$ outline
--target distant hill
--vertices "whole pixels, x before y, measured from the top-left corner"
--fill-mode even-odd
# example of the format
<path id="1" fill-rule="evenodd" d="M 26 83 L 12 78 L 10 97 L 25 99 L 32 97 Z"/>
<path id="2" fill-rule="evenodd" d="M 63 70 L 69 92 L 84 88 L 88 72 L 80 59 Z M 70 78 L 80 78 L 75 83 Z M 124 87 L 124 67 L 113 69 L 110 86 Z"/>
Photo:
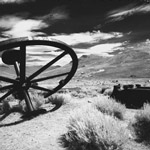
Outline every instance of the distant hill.
<path id="1" fill-rule="evenodd" d="M 80 58 L 79 61 L 79 67 L 78 72 L 84 76 L 82 77 L 101 78 L 116 78 L 114 77 L 121 78 L 141 78 L 150 77 L 150 54 L 147 49 L 147 51 L 137 50 L 128 48 L 126 49 L 112 57 L 104 57 L 92 55 L 86 56 L 85 55 Z"/>
<path id="2" fill-rule="evenodd" d="M 9 77 L 15 79 L 16 77 L 16 75 L 13 65 L 8 66 L 4 65 L 0 65 L 0 72 L 1 76 Z M 42 67 L 43 66 L 28 66 L 26 69 L 27 76 L 31 75 L 33 73 Z M 60 67 L 61 66 L 51 66 L 51 67 L 47 69 L 44 73 L 49 74 L 51 73 L 48 73 L 52 70 L 54 70 Z"/>
<path id="3" fill-rule="evenodd" d="M 84 55 L 79 58 L 79 64 L 76 76 L 78 78 L 82 77 L 83 78 L 149 78 L 150 76 L 150 43 L 149 41 L 147 42 L 140 43 L 135 44 L 131 44 L 125 47 L 124 50 L 118 50 L 116 51 L 111 53 L 112 57 L 106 57 L 95 55 Z M 70 63 L 66 65 L 63 67 L 58 66 L 54 66 L 46 70 L 43 75 L 50 75 L 62 73 L 67 72 L 70 70 L 70 66 L 71 62 Z M 14 72 L 13 66 L 6 66 L 2 65 L 1 67 L 0 65 L 1 75 L 6 76 L 8 76 L 14 78 L 15 76 L 15 70 Z M 42 66 L 30 66 L 26 69 L 28 73 L 29 74 L 37 70 Z"/>

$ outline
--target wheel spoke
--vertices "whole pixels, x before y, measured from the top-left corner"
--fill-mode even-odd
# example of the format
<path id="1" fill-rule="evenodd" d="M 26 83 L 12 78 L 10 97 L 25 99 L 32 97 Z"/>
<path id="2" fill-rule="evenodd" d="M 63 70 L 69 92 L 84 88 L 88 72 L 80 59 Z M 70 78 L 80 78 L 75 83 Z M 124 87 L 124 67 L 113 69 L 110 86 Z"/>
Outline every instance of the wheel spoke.
<path id="1" fill-rule="evenodd" d="M 0 80 L 5 82 L 14 83 L 18 83 L 18 81 L 13 79 L 7 78 L 9 77 L 0 76 Z"/>
<path id="2" fill-rule="evenodd" d="M 44 91 L 51 92 L 51 90 L 38 86 L 34 85 L 32 85 L 31 88 Z"/>
<path id="3" fill-rule="evenodd" d="M 3 87 L 2 88 L 1 86 L 0 91 L 7 90 L 13 88 L 14 85 L 8 85 Z"/>
<path id="4" fill-rule="evenodd" d="M 21 45 L 20 48 L 20 53 L 21 51 L 20 56 L 20 61 L 21 59 L 20 66 L 20 79 L 21 83 L 24 83 L 26 79 L 26 46 L 25 45 Z"/>
<path id="5" fill-rule="evenodd" d="M 45 77 L 37 79 L 31 81 L 31 83 L 40 82 L 45 80 L 52 79 L 58 77 L 64 76 L 69 74 L 69 72 L 65 73 L 60 74 L 47 77 Z"/>
<path id="6" fill-rule="evenodd" d="M 12 89 L 9 91 L 0 98 L 0 102 L 10 95 L 16 90 L 14 89 Z"/>
<path id="7" fill-rule="evenodd" d="M 60 83 L 57 87 L 56 87 L 51 91 L 50 91 L 44 95 L 44 98 L 46 98 L 51 95 L 55 93 L 55 91 L 59 90 L 62 86 Z"/>
<path id="8" fill-rule="evenodd" d="M 28 81 L 30 81 L 41 73 L 55 63 L 60 59 L 66 55 L 68 53 L 64 52 L 62 53 L 54 59 L 38 70 L 30 76 L 29 75 Z"/>
<path id="9" fill-rule="evenodd" d="M 69 82 L 70 80 L 74 75 L 77 69 L 78 63 L 78 59 L 75 53 L 72 48 L 71 48 L 66 44 L 60 41 L 44 37 L 27 37 L 23 38 L 19 38 L 5 41 L 1 43 L 0 42 L 0 47 L 1 51 L 8 50 L 12 50 L 13 55 L 7 56 L 11 53 L 5 53 L 6 55 L 6 60 L 9 60 L 7 61 L 2 61 L 8 65 L 14 65 L 17 77 L 16 79 L 12 79 L 8 77 L 2 76 L 0 76 L 0 81 L 6 82 L 7 84 L 0 88 L 0 92 L 4 91 L 2 90 L 8 90 L 0 97 L 0 101 L 4 100 L 4 99 L 15 92 L 21 93 L 20 90 L 25 92 L 24 97 L 26 99 L 26 103 L 28 103 L 28 97 L 29 97 L 27 90 L 30 88 L 37 90 L 45 91 L 45 93 L 44 97 L 50 96 L 51 95 L 56 92 Z M 43 66 L 39 69 L 29 75 L 26 76 L 28 68 L 26 62 L 27 64 L 26 54 L 27 56 L 26 47 L 31 46 L 35 46 L 33 45 L 48 46 L 61 50 L 61 53 L 56 56 L 51 61 L 51 59 Z M 71 64 L 67 66 L 71 69 L 70 70 L 66 70 L 63 66 L 60 70 L 57 70 L 53 72 L 49 69 L 62 60 L 62 58 L 67 55 L 68 56 L 69 54 L 71 61 L 70 60 Z M 52 81 L 53 86 L 50 88 L 45 85 L 36 84 L 36 83 L 44 81 L 45 79 L 47 83 L 49 79 L 50 80 Z M 19 46 L 20 50 L 17 50 Z M 57 82 L 54 79 L 56 78 Z M 18 64 L 15 63 L 18 62 Z M 30 69 L 29 72 L 30 74 Z M 48 72 L 45 71 L 47 70 Z"/>

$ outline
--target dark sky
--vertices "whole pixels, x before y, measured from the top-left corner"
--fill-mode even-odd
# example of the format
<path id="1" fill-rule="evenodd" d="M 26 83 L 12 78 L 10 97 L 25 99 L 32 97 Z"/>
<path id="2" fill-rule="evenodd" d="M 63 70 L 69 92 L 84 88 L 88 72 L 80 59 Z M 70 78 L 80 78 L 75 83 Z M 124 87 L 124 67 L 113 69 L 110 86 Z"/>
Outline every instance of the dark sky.
<path id="1" fill-rule="evenodd" d="M 150 20 L 150 5 L 148 0 L 0 0 L 0 35 L 1 39 L 32 35 L 45 35 L 60 34 L 64 33 L 66 34 L 86 32 L 100 31 L 106 33 L 114 32 L 118 32 L 122 33 L 126 35 L 130 32 L 131 37 L 133 41 L 149 38 L 150 30 L 149 32 Z M 140 35 L 140 38 L 135 37 L 136 34 Z"/>
<path id="2" fill-rule="evenodd" d="M 149 4 L 141 0 L 88 0 L 1 0 L 0 9 L 0 15 L 1 17 L 8 16 L 15 16 L 19 17 L 23 19 L 36 19 L 40 20 L 40 19 L 48 24 L 48 28 L 45 28 L 45 32 L 53 33 L 54 32 L 79 32 L 89 30 L 93 30 L 94 27 L 104 23 L 108 13 L 113 10 L 117 9 L 122 8 L 127 5 L 129 8 L 137 6 L 144 4 Z M 55 17 L 56 13 L 62 14 L 66 15 L 66 19 L 65 17 L 61 19 L 61 17 L 59 18 Z M 129 6 L 132 5 L 134 6 Z"/>

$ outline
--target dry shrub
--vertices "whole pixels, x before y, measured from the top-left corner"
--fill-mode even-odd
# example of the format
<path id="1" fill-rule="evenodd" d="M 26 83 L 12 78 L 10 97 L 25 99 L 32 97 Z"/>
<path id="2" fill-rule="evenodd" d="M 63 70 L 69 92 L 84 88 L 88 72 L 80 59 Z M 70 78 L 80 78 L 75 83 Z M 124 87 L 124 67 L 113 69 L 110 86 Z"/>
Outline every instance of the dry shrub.
<path id="1" fill-rule="evenodd" d="M 19 112 L 23 113 L 28 111 L 27 108 L 26 103 L 24 99 L 22 100 L 16 100 L 11 96 L 12 97 L 8 97 L 1 103 L 0 104 L 0 115 L 10 112 Z M 33 106 L 35 110 L 39 109 L 45 102 L 43 97 L 37 93 L 33 93 L 31 94 L 30 95 L 30 96 Z"/>
<path id="2" fill-rule="evenodd" d="M 125 128 L 122 126 L 120 121 L 111 116 L 106 115 L 100 112 L 96 109 L 93 107 L 89 107 L 83 108 L 82 106 L 82 108 L 73 112 L 69 121 L 68 129 L 67 133 L 62 135 L 59 139 L 59 142 L 63 148 L 65 148 L 68 150 L 122 150 L 124 143 L 128 140 L 128 136 Z"/>
<path id="3" fill-rule="evenodd" d="M 49 102 L 55 105 L 63 105 L 69 103 L 71 100 L 72 99 L 70 94 L 54 94 L 52 95 L 47 99 L 47 103 L 49 103 Z"/>
<path id="4" fill-rule="evenodd" d="M 35 110 L 37 110 L 45 103 L 44 98 L 40 95 L 36 93 L 31 93 L 33 94 L 30 94 L 31 101 Z M 27 108 L 25 100 L 21 100 L 23 101 L 20 101 L 20 108 L 25 112 L 29 111 L 27 109 Z"/>
<path id="5" fill-rule="evenodd" d="M 8 112 L 9 112 L 10 108 L 10 106 L 8 102 L 9 101 L 4 101 L 0 103 L 0 115 L 4 114 Z"/>
<path id="6" fill-rule="evenodd" d="M 87 93 L 86 93 L 82 91 L 78 92 L 79 91 L 71 91 L 71 95 L 74 97 L 83 98 L 87 97 Z"/>
<path id="7" fill-rule="evenodd" d="M 36 93 L 34 95 L 33 93 L 30 97 L 32 101 L 34 108 L 37 109 L 41 107 L 41 104 L 42 106 L 45 102 L 44 99 L 45 98 L 40 95 Z"/>
<path id="8" fill-rule="evenodd" d="M 125 119 L 124 118 L 124 115 L 126 111 L 126 109 L 125 105 L 121 104 L 122 103 L 117 102 L 113 99 L 109 98 L 106 96 L 100 96 L 94 100 L 93 103 L 96 108 L 103 113 L 105 113 L 109 115 L 112 115 L 117 118 L 121 120 Z"/>
<path id="9" fill-rule="evenodd" d="M 150 104 L 148 103 L 146 104 L 144 104 L 143 108 L 136 113 L 135 118 L 135 119 L 131 124 L 132 127 L 135 135 L 136 140 L 140 142 L 144 142 L 146 144 L 150 144 Z"/>

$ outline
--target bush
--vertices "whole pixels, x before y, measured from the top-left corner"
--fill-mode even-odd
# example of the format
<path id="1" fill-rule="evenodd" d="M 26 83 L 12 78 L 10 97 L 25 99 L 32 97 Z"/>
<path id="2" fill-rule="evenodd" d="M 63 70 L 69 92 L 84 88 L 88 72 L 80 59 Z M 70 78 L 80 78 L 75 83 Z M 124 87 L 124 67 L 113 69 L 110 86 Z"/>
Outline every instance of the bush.
<path id="1" fill-rule="evenodd" d="M 113 99 L 111 99 L 105 96 L 103 96 L 96 98 L 93 102 L 95 107 L 100 111 L 103 113 L 105 113 L 109 115 L 112 115 L 117 118 L 121 120 L 125 119 L 124 118 L 124 116 L 123 116 L 125 113 L 126 109 L 125 105 L 121 104 L 122 103 L 117 102 Z"/>
<path id="2" fill-rule="evenodd" d="M 135 116 L 135 119 L 131 124 L 132 127 L 135 135 L 136 140 L 140 142 L 144 142 L 146 144 L 150 144 L 150 104 L 148 103 L 146 104 L 144 104 L 143 108 L 139 111 L 138 112 Z"/>
<path id="3" fill-rule="evenodd" d="M 9 97 L 8 97 L 1 103 L 0 104 L 0 115 L 10 112 L 19 112 L 23 113 L 28 111 L 27 108 L 26 103 L 24 99 L 22 100 L 16 100 L 11 96 Z M 31 94 L 30 95 L 30 96 L 33 106 L 35 110 L 39 109 L 42 105 L 43 104 L 45 103 L 44 98 L 37 93 L 33 93 Z"/>
<path id="4" fill-rule="evenodd" d="M 31 95 L 30 93 L 30 97 L 32 102 L 35 109 L 39 109 L 45 102 L 44 99 L 45 98 L 40 95 L 36 93 Z"/>
<path id="5" fill-rule="evenodd" d="M 69 121 L 68 129 L 67 133 L 62 135 L 59 139 L 59 141 L 62 147 L 67 149 L 68 150 L 121 150 L 124 143 L 127 141 L 128 137 L 125 129 L 121 124 L 119 120 L 113 117 L 106 115 L 103 114 L 93 107 L 89 107 L 84 109 L 82 108 L 77 111 L 73 112 Z"/>
<path id="6" fill-rule="evenodd" d="M 30 94 L 31 101 L 35 110 L 38 110 L 45 102 L 43 97 L 37 93 L 34 93 Z M 27 108 L 25 100 L 24 100 L 20 101 L 19 105 L 20 103 L 20 108 L 25 112 L 29 111 L 27 109 Z"/>
<path id="7" fill-rule="evenodd" d="M 9 101 L 2 101 L 4 102 L 0 103 L 0 115 L 4 114 L 8 112 L 9 112 L 10 108 L 10 106 L 8 102 Z"/>
<path id="8" fill-rule="evenodd" d="M 46 103 L 50 103 L 49 102 L 55 105 L 63 105 L 69 103 L 70 100 L 72 99 L 70 94 L 54 94 L 52 95 L 48 98 Z"/>

